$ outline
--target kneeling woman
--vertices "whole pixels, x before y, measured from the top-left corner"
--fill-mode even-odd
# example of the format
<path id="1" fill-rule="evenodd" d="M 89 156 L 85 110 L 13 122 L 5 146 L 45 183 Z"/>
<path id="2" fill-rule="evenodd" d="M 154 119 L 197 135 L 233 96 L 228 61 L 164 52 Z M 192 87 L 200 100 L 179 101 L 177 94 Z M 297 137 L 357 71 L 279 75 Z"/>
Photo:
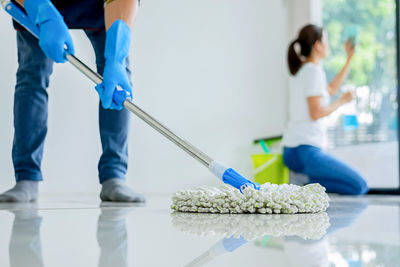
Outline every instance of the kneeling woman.
<path id="1" fill-rule="evenodd" d="M 350 61 L 354 53 L 354 47 L 348 42 L 346 43 L 347 61 L 344 67 L 328 86 L 326 77 L 320 61 L 326 57 L 329 49 L 326 32 L 322 28 L 315 25 L 307 25 L 301 30 L 297 39 L 290 44 L 288 55 L 289 68 L 292 75 L 290 79 L 289 122 L 285 131 L 283 139 L 284 151 L 283 156 L 285 165 L 294 171 L 308 175 L 310 183 L 319 183 L 327 188 L 327 192 L 352 195 L 364 194 L 369 190 L 364 178 L 349 166 L 327 154 L 322 149 L 326 144 L 326 130 L 324 124 L 324 118 L 328 116 L 342 105 L 350 102 L 353 98 L 353 92 L 345 92 L 335 101 L 330 104 L 330 97 L 336 94 L 348 74 Z"/>

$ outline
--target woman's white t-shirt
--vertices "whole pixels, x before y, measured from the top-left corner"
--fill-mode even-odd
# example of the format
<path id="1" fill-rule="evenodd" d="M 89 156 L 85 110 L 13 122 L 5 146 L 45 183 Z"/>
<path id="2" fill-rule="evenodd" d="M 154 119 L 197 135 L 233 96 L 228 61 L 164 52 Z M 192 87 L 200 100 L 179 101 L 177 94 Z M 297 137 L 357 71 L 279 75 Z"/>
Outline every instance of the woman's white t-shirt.
<path id="1" fill-rule="evenodd" d="M 326 76 L 322 66 L 311 63 L 305 63 L 300 69 L 296 75 L 290 77 L 289 86 L 289 121 L 283 137 L 282 144 L 287 147 L 296 147 L 300 145 L 310 145 L 322 148 L 327 146 L 327 135 L 324 117 L 314 122 L 311 118 L 308 105 L 307 98 L 314 96 L 322 96 L 321 106 L 329 106 L 330 98 L 327 88 Z"/>

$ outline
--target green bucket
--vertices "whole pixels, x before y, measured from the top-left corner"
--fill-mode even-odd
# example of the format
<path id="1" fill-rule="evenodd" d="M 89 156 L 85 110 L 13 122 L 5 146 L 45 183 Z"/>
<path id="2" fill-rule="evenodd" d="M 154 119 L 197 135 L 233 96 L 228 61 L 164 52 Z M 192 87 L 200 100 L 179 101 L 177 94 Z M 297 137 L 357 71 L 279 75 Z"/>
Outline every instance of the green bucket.
<path id="1" fill-rule="evenodd" d="M 275 142 L 280 140 L 275 138 L 267 141 L 268 145 L 264 140 L 260 140 L 259 143 L 264 150 L 265 154 L 258 154 L 252 155 L 252 158 L 254 169 L 253 173 L 255 182 L 262 184 L 268 182 L 274 184 L 280 184 L 289 183 L 289 169 L 284 165 L 283 158 L 282 154 L 276 153 L 271 153 L 269 147 Z"/>
<path id="2" fill-rule="evenodd" d="M 283 160 L 282 154 L 256 154 L 251 156 L 252 158 L 254 169 L 255 182 L 262 184 L 268 182 L 274 184 L 280 184 L 289 183 L 289 169 L 284 165 Z"/>

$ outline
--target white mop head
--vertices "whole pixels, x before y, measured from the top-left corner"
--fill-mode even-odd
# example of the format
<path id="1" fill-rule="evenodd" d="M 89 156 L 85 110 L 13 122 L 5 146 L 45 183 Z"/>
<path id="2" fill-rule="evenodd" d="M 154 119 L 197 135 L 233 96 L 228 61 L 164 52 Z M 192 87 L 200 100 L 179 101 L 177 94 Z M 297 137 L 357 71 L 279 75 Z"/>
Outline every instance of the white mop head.
<path id="1" fill-rule="evenodd" d="M 260 190 L 256 190 L 250 187 L 245 188 L 242 193 L 238 190 L 230 186 L 225 185 L 219 188 L 211 187 L 203 187 L 193 190 L 182 190 L 175 193 L 172 199 L 173 203 L 171 207 L 174 211 L 187 212 L 212 213 L 262 213 L 260 214 L 285 213 L 291 214 L 298 213 L 314 213 L 327 210 L 329 203 L 329 197 L 325 192 L 325 188 L 319 184 L 311 184 L 304 186 L 291 185 L 285 184 L 279 185 L 267 183 L 261 186 Z"/>
<path id="2" fill-rule="evenodd" d="M 284 236 L 297 236 L 306 239 L 310 239 L 317 240 L 323 237 L 326 233 L 326 231 L 330 225 L 329 221 L 329 217 L 326 212 L 322 212 L 314 214 L 297 214 L 271 215 L 243 214 L 226 214 L 222 215 L 216 214 L 205 214 L 183 213 L 176 212 L 171 214 L 173 226 L 181 231 L 185 233 L 205 236 L 242 237 L 248 241 L 251 241 L 264 236 L 269 235 L 277 237 Z"/>

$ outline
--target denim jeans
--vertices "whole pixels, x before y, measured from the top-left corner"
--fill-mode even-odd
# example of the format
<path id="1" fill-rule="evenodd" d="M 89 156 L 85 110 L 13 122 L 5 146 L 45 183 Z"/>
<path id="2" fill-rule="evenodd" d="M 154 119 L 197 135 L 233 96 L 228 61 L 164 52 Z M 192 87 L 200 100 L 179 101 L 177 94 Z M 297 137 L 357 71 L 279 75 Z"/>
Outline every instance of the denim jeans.
<path id="1" fill-rule="evenodd" d="M 49 81 L 53 68 L 53 61 L 45 56 L 38 44 L 38 40 L 26 31 L 17 31 L 18 62 L 17 79 L 14 100 L 14 136 L 12 154 L 16 180 L 42 180 L 41 164 L 45 139 L 47 131 L 48 107 L 48 96 L 47 89 L 49 85 Z M 125 179 L 127 169 L 128 153 L 129 112 L 125 109 L 121 111 L 105 110 L 99 103 L 99 125 L 102 148 L 102 154 L 99 161 L 98 168 L 100 183 L 112 178 L 118 178 Z M 95 51 L 97 71 L 99 75 L 103 73 L 105 63 L 104 54 L 106 33 L 103 29 L 96 31 L 85 31 Z M 127 58 L 126 65 L 126 71 L 130 77 L 129 62 Z"/>
<path id="2" fill-rule="evenodd" d="M 284 148 L 283 159 L 286 166 L 293 171 L 308 175 L 311 183 L 319 183 L 327 189 L 327 192 L 351 195 L 365 194 L 369 189 L 365 180 L 360 174 L 347 165 L 331 156 L 323 152 L 320 148 L 308 145 L 302 145 L 291 148 L 286 147 Z"/>

